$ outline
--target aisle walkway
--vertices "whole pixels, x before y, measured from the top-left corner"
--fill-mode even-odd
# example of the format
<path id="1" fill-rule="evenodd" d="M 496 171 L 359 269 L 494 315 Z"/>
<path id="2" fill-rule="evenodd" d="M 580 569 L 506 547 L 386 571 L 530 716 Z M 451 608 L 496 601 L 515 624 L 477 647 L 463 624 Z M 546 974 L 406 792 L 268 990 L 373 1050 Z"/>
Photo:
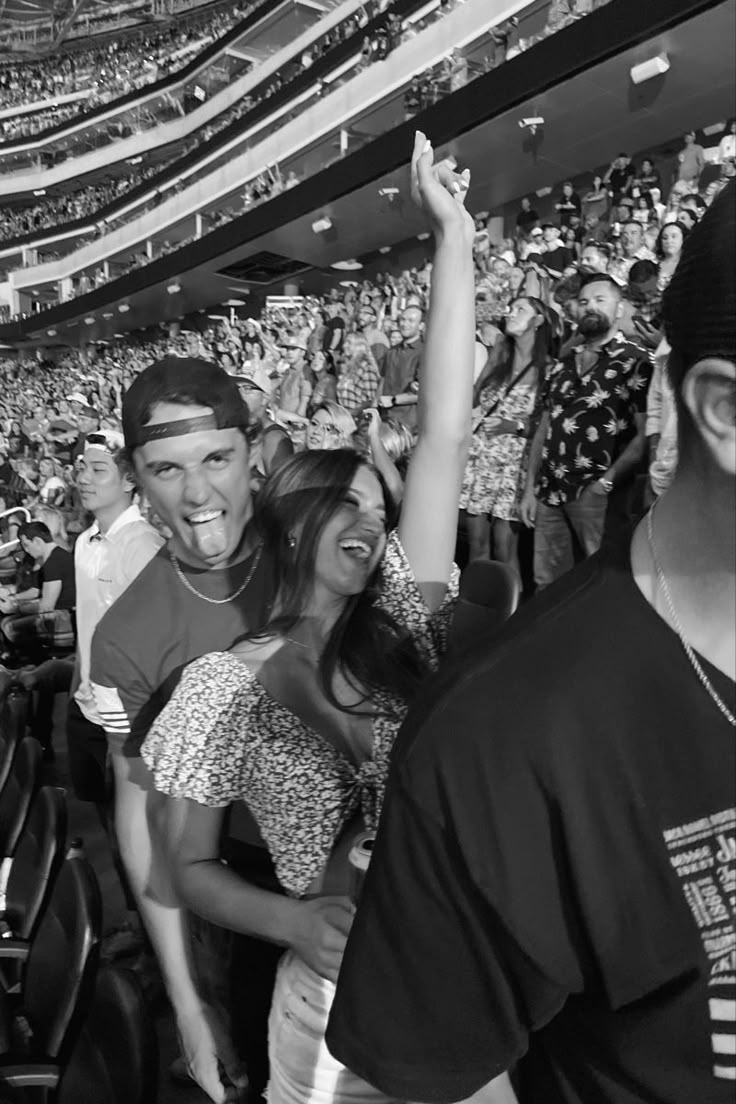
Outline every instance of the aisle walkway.
<path id="1" fill-rule="evenodd" d="M 56 702 L 53 743 L 56 756 L 55 764 L 44 768 L 44 782 L 65 787 L 69 812 L 69 841 L 77 836 L 83 838 L 85 854 L 94 868 L 100 884 L 103 901 L 103 932 L 118 925 L 125 919 L 124 899 L 114 869 L 107 841 L 93 807 L 87 803 L 76 800 L 70 786 L 67 762 L 68 757 L 64 732 L 64 719 L 67 701 L 66 695 L 59 695 Z M 160 1006 L 154 1010 L 159 1040 L 161 1060 L 158 1104 L 206 1104 L 208 1097 L 195 1086 L 178 1086 L 168 1076 L 168 1068 L 178 1052 L 172 1013 L 168 1004 L 162 1001 Z"/>

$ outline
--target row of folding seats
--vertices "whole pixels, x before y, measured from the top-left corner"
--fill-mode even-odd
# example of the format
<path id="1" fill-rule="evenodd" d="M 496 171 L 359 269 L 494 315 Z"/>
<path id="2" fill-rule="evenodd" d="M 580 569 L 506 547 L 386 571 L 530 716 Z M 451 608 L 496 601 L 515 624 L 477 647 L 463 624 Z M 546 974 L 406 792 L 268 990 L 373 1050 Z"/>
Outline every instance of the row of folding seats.
<path id="1" fill-rule="evenodd" d="M 115 967 L 98 967 L 103 905 L 95 872 L 83 857 L 67 855 L 67 807 L 64 789 L 40 784 L 42 752 L 37 741 L 26 735 L 29 702 L 25 694 L 13 689 L 0 699 L 0 857 L 4 856 L 2 906 L 0 913 L 0 1104 L 156 1104 L 158 1060 L 155 1029 L 135 974 Z"/>

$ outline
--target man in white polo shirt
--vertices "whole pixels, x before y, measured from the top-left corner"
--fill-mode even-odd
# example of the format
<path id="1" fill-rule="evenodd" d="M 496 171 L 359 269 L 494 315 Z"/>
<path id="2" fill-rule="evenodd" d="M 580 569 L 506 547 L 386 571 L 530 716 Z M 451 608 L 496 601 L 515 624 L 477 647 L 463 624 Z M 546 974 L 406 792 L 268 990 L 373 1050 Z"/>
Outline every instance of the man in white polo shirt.
<path id="1" fill-rule="evenodd" d="M 93 633 L 101 618 L 157 552 L 164 540 L 143 517 L 133 500 L 136 489 L 133 473 L 127 461 L 122 434 L 111 430 L 93 432 L 87 435 L 84 450 L 77 463 L 77 487 L 83 506 L 94 515 L 94 523 L 80 535 L 75 546 L 76 615 L 78 648 L 75 672 L 67 719 L 70 770 L 76 797 L 95 803 L 107 828 L 110 795 L 106 769 L 107 744 L 90 684 L 90 656 Z"/>

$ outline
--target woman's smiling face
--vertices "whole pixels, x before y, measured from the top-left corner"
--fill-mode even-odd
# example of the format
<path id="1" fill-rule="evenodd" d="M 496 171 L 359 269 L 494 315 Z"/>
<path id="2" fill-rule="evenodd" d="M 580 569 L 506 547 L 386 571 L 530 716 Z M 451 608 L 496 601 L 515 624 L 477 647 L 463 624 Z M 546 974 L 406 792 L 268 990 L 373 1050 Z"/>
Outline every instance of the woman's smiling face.
<path id="1" fill-rule="evenodd" d="M 315 563 L 315 594 L 328 598 L 347 598 L 362 592 L 382 557 L 386 540 L 386 505 L 383 488 L 375 473 L 366 465 L 360 464 L 341 504 L 326 524 L 318 542 Z"/>

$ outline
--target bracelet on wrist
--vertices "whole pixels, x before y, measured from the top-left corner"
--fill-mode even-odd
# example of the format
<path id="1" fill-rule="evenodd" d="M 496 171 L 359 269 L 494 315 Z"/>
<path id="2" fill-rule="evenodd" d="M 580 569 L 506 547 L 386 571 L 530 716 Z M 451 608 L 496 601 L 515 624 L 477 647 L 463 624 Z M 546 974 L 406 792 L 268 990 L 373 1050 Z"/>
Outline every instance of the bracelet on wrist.
<path id="1" fill-rule="evenodd" d="M 613 481 L 604 477 L 599 477 L 598 482 L 603 488 L 607 495 L 611 493 L 614 487 Z"/>

